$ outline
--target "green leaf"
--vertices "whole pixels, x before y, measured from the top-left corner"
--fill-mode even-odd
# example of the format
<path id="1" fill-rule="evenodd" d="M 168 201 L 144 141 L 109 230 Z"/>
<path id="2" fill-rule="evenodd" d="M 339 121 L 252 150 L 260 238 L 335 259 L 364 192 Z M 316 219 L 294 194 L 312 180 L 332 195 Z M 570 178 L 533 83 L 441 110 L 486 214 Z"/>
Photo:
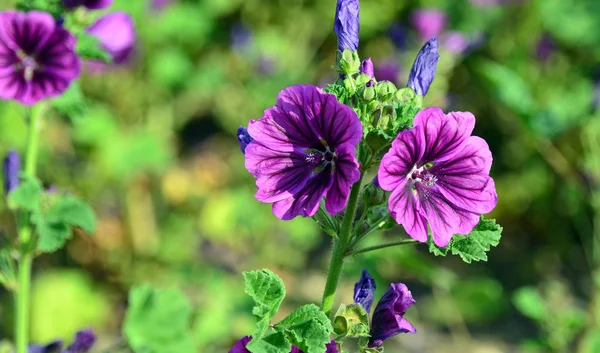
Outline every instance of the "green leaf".
<path id="1" fill-rule="evenodd" d="M 246 347 L 250 352 L 255 353 L 289 353 L 292 347 L 290 343 L 283 333 L 279 332 L 269 334 L 261 339 L 253 339 Z"/>
<path id="2" fill-rule="evenodd" d="M 368 337 L 370 332 L 367 313 L 361 304 L 352 304 L 347 306 L 343 304 L 341 304 L 335 316 L 333 323 L 334 332 L 339 336 L 346 337 L 351 337 L 355 338 L 360 337 Z"/>
<path id="3" fill-rule="evenodd" d="M 42 185 L 38 179 L 26 177 L 28 178 L 23 178 L 20 184 L 8 194 L 8 204 L 11 209 L 20 209 L 28 211 L 37 211 L 40 207 L 40 200 L 42 192 Z"/>
<path id="4" fill-rule="evenodd" d="M 524 315 L 534 320 L 541 322 L 547 318 L 549 314 L 549 311 L 543 298 L 535 288 L 531 287 L 523 287 L 518 289 L 513 296 L 513 303 L 517 309 Z"/>
<path id="5" fill-rule="evenodd" d="M 275 330 L 279 332 L 283 332 L 291 341 L 295 345 L 306 353 L 323 353 L 326 344 L 330 342 L 330 336 L 333 331 L 330 320 L 315 304 L 309 304 L 301 307 L 293 312 L 287 317 L 275 326 Z"/>
<path id="6" fill-rule="evenodd" d="M 100 40 L 96 37 L 88 34 L 84 32 L 78 34 L 77 39 L 76 53 L 83 59 L 93 59 L 100 60 L 106 63 L 112 63 L 112 57 L 105 50 L 101 48 L 100 44 Z"/>
<path id="7" fill-rule="evenodd" d="M 135 286 L 130 292 L 129 299 L 129 305 L 123 328 L 123 333 L 132 349 L 137 353 L 169 353 L 192 352 L 197 351 L 190 330 L 190 323 L 192 311 L 191 305 L 183 293 L 176 289 L 155 289 L 148 285 Z"/>
<path id="8" fill-rule="evenodd" d="M 67 240 L 71 239 L 72 232 L 70 227 L 66 224 L 62 222 L 48 222 L 42 215 L 33 221 L 36 225 L 36 231 L 39 237 L 37 245 L 37 250 L 42 252 L 49 253 L 56 251 L 64 246 Z"/>
<path id="9" fill-rule="evenodd" d="M 252 297 L 255 302 L 253 313 L 259 319 L 256 331 L 251 335 L 256 339 L 261 339 L 265 333 L 269 326 L 270 321 L 278 310 L 286 294 L 285 288 L 282 280 L 274 273 L 267 269 L 245 272 L 243 274 L 245 281 L 245 292 Z"/>
<path id="10" fill-rule="evenodd" d="M 69 195 L 59 198 L 57 201 L 48 211 L 45 216 L 48 222 L 53 223 L 63 223 L 74 227 L 78 227 L 89 233 L 94 233 L 96 229 L 96 218 L 93 210 L 89 205 L 79 198 Z"/>
<path id="11" fill-rule="evenodd" d="M 436 246 L 431 237 L 429 237 L 428 244 L 430 253 L 434 254 L 436 256 L 446 256 L 448 252 L 449 248 L 448 246 L 444 247 L 440 247 Z"/>

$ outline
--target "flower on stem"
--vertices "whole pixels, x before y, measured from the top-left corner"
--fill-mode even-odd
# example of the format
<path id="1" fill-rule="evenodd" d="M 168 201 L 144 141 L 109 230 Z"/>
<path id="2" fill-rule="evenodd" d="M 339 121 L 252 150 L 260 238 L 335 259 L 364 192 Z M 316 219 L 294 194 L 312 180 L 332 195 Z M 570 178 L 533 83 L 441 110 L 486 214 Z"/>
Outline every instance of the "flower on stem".
<path id="1" fill-rule="evenodd" d="M 497 196 L 493 179 L 489 176 L 492 160 L 492 155 L 486 142 L 479 137 L 471 136 L 476 119 L 470 112 L 452 112 L 446 115 L 441 109 L 433 107 L 422 110 L 416 115 L 413 128 L 400 133 L 393 142 L 390 149 L 383 158 L 378 173 L 379 184 L 384 190 L 392 192 L 389 199 L 389 209 L 391 214 L 412 238 L 424 243 L 428 238 L 428 222 L 435 245 L 442 247 L 446 246 L 454 234 L 467 234 L 479 223 L 480 215 L 490 212 L 497 204 Z"/>
<path id="2" fill-rule="evenodd" d="M 0 98 L 7 100 L 15 100 L 25 105 L 32 105 L 43 99 L 60 95 L 80 73 L 80 61 L 75 52 L 76 38 L 63 28 L 57 25 L 54 18 L 48 13 L 37 11 L 31 11 L 27 13 L 12 11 L 0 12 Z"/>
<path id="3" fill-rule="evenodd" d="M 374 295 L 376 287 L 374 279 L 372 278 L 367 270 L 363 270 L 360 280 L 355 284 L 354 289 L 354 301 L 359 304 L 363 306 L 367 313 L 369 313 L 374 300 Z"/>
<path id="4" fill-rule="evenodd" d="M 296 85 L 284 89 L 279 94 L 276 105 L 266 110 L 261 119 L 251 121 L 248 127 L 249 134 L 254 140 L 248 144 L 245 150 L 245 167 L 256 179 L 257 192 L 254 196 L 260 201 L 273 204 L 273 212 L 280 219 L 289 220 L 299 216 L 313 216 L 318 209 L 320 200 L 326 195 L 325 208 L 331 214 L 336 214 L 345 208 L 351 187 L 360 177 L 359 164 L 355 157 L 357 145 L 362 137 L 362 126 L 356 113 L 349 107 L 340 103 L 334 95 L 326 93 L 319 88 L 309 85 Z"/>
<path id="5" fill-rule="evenodd" d="M 343 52 L 345 48 L 353 51 L 357 51 L 359 43 L 359 29 L 360 25 L 359 16 L 359 0 L 338 0 L 336 10 L 334 30 L 338 38 L 338 51 Z"/>
<path id="6" fill-rule="evenodd" d="M 242 152 L 243 153 L 245 153 L 246 147 L 247 147 L 249 143 L 253 141 L 252 137 L 249 134 L 247 128 L 240 126 L 237 131 L 237 136 L 239 145 Z"/>
<path id="7" fill-rule="evenodd" d="M 437 63 L 439 58 L 437 37 L 436 39 L 435 37 L 426 42 L 417 55 L 410 72 L 407 86 L 413 89 L 417 95 L 425 96 L 427 93 L 431 84 L 434 80 Z"/>
<path id="8" fill-rule="evenodd" d="M 88 9 L 93 10 L 97 10 L 106 8 L 112 5 L 113 0 L 63 0 L 64 6 L 69 9 L 73 9 L 82 6 Z"/>
<path id="9" fill-rule="evenodd" d="M 8 193 L 17 187 L 20 183 L 19 176 L 20 166 L 21 168 L 20 158 L 17 152 L 11 149 L 8 153 L 3 162 L 4 182 L 4 191 L 6 196 Z"/>
<path id="10" fill-rule="evenodd" d="M 371 326 L 371 337 L 369 341 L 369 347 L 379 347 L 385 340 L 394 336 L 400 333 L 416 333 L 416 329 L 404 316 L 407 310 L 415 301 L 412 296 L 406 285 L 400 283 L 396 284 L 391 284 L 389 289 L 379 301 L 374 311 Z"/>
<path id="11" fill-rule="evenodd" d="M 113 12 L 100 17 L 91 25 L 86 29 L 87 33 L 99 39 L 101 47 L 111 56 L 113 65 L 119 65 L 127 62 L 133 52 L 135 44 L 136 38 L 135 28 L 133 20 L 130 15 L 124 12 Z M 93 68 L 100 69 L 107 67 L 104 63 L 97 61 L 93 61 Z"/>

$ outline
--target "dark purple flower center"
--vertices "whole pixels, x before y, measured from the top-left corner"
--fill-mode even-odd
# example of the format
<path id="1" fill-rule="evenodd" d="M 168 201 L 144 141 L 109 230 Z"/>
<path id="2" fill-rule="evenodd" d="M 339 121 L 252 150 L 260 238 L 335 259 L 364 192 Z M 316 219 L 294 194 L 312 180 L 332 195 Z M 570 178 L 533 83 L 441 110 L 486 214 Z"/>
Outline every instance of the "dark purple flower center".
<path id="1" fill-rule="evenodd" d="M 23 73 L 25 80 L 30 81 L 32 80 L 34 72 L 40 68 L 40 66 L 34 57 L 27 54 L 20 49 L 16 54 L 19 60 L 19 61 L 16 65 L 16 70 L 23 71 Z"/>
<path id="2" fill-rule="evenodd" d="M 437 181 L 437 177 L 428 170 L 433 166 L 433 163 L 428 163 L 419 167 L 416 165 L 414 166 L 412 171 L 410 172 L 408 177 L 413 181 L 413 186 L 416 182 L 429 187 L 433 187 Z"/>
<path id="3" fill-rule="evenodd" d="M 306 162 L 315 168 L 314 173 L 317 173 L 323 170 L 329 166 L 333 167 L 337 158 L 337 154 L 333 151 L 325 143 L 323 147 L 319 148 L 310 149 L 306 150 Z"/>

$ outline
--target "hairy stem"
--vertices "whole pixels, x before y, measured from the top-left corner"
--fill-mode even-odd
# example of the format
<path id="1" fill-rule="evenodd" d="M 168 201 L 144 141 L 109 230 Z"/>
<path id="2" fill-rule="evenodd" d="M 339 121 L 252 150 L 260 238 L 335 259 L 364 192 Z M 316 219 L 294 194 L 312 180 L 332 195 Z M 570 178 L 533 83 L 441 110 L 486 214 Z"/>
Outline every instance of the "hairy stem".
<path id="1" fill-rule="evenodd" d="M 346 253 L 351 233 L 353 229 L 353 223 L 355 216 L 364 174 L 362 172 L 359 181 L 354 184 L 351 189 L 345 214 L 340 232 L 338 237 L 334 239 L 333 249 L 324 292 L 321 307 L 325 314 L 329 316 L 332 310 L 335 295 L 341 274 Z"/>
<path id="2" fill-rule="evenodd" d="M 404 239 L 402 240 L 380 244 L 359 249 L 350 249 L 347 253 L 347 255 L 356 255 L 361 253 L 365 253 L 367 252 L 395 246 L 411 244 L 415 244 L 420 243 L 416 240 L 412 239 Z"/>
<path id="3" fill-rule="evenodd" d="M 20 254 L 18 264 L 17 289 L 15 292 L 16 316 L 15 327 L 16 336 L 15 341 L 17 353 L 27 353 L 29 328 L 31 271 L 34 254 L 30 245 L 32 238 L 32 229 L 28 213 L 22 214 L 19 230 Z M 36 173 L 37 154 L 38 148 L 40 124 L 40 110 L 39 109 L 31 110 L 28 115 L 28 132 L 25 159 L 25 174 L 29 177 L 35 177 Z"/>

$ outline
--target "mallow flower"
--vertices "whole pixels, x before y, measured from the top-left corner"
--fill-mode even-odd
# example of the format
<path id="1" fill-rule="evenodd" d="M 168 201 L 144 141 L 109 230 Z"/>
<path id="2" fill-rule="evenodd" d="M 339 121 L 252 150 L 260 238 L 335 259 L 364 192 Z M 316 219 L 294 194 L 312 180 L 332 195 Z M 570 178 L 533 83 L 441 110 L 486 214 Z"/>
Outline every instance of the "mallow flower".
<path id="1" fill-rule="evenodd" d="M 248 132 L 253 140 L 245 148 L 245 167 L 256 179 L 257 192 L 255 198 L 263 202 L 273 204 L 273 212 L 280 219 L 289 220 L 299 216 L 309 217 L 315 214 L 322 198 L 326 196 L 325 207 L 330 214 L 336 214 L 345 208 L 351 187 L 360 177 L 359 164 L 355 157 L 356 147 L 362 136 L 362 126 L 356 113 L 349 107 L 340 103 L 335 96 L 311 85 L 296 85 L 284 89 L 279 93 L 276 105 L 266 110 L 262 118 L 249 123 Z"/>
<path id="2" fill-rule="evenodd" d="M 0 15 L 0 98 L 6 100 L 15 100 L 25 105 L 32 105 L 43 99 L 57 96 L 66 90 L 72 81 L 80 74 L 80 61 L 75 52 L 76 39 L 73 35 L 57 24 L 54 18 L 48 13 L 37 11 L 30 11 L 26 13 L 14 11 L 2 11 Z"/>
<path id="3" fill-rule="evenodd" d="M 422 110 L 416 115 L 413 128 L 400 133 L 393 142 L 391 148 L 382 159 L 378 173 L 378 180 L 382 189 L 390 191 L 389 204 L 390 213 L 411 237 L 421 242 L 426 242 L 428 238 L 428 223 L 435 244 L 442 247 L 446 246 L 454 234 L 468 234 L 477 224 L 481 215 L 490 212 L 497 204 L 497 196 L 493 179 L 489 176 L 492 160 L 492 155 L 486 142 L 481 137 L 471 136 L 475 123 L 475 118 L 470 112 L 453 112 L 446 114 L 439 108 L 433 107 Z"/>
<path id="4" fill-rule="evenodd" d="M 416 329 L 404 316 L 407 310 L 415 301 L 412 296 L 406 285 L 400 283 L 396 284 L 391 284 L 389 289 L 379 301 L 374 310 L 371 325 L 369 347 L 379 347 L 385 340 L 394 336 L 400 333 L 416 333 Z"/>
<path id="5" fill-rule="evenodd" d="M 251 136 L 250 136 L 246 127 L 240 126 L 237 131 L 237 136 L 239 145 L 242 152 L 243 153 L 245 153 L 245 150 L 249 143 L 253 140 Z"/>
<path id="6" fill-rule="evenodd" d="M 127 62 L 133 52 L 136 40 L 135 26 L 133 20 L 129 14 L 120 11 L 107 14 L 98 18 L 95 22 L 86 29 L 87 33 L 99 39 L 101 47 L 111 56 L 113 64 L 118 65 Z"/>
<path id="7" fill-rule="evenodd" d="M 87 329 L 77 332 L 74 340 L 72 344 L 64 350 L 62 350 L 63 342 L 59 340 L 53 342 L 45 346 L 33 345 L 28 346 L 28 353 L 87 353 L 92 347 L 96 341 L 96 337 L 92 329 Z"/>
<path id="8" fill-rule="evenodd" d="M 355 284 L 354 289 L 354 301 L 359 304 L 369 313 L 374 300 L 374 295 L 376 287 L 374 279 L 372 278 L 367 270 L 363 270 L 360 280 Z"/>
<path id="9" fill-rule="evenodd" d="M 334 31 L 338 38 L 338 50 L 343 52 L 345 48 L 351 51 L 357 51 L 359 43 L 359 30 L 360 26 L 359 15 L 359 0 L 338 0 L 337 3 L 334 27 Z"/>
<path id="10" fill-rule="evenodd" d="M 422 96 L 426 95 L 432 82 L 434 80 L 437 63 L 439 59 L 438 46 L 438 42 L 436 36 L 425 43 L 425 44 L 420 50 L 417 55 L 414 62 L 409 75 L 407 86 L 413 89 L 415 93 Z"/>
<path id="11" fill-rule="evenodd" d="M 21 165 L 20 158 L 17 152 L 11 149 L 8 153 L 3 162 L 4 189 L 6 195 L 18 186 L 20 182 L 19 177 L 19 173 Z"/>

